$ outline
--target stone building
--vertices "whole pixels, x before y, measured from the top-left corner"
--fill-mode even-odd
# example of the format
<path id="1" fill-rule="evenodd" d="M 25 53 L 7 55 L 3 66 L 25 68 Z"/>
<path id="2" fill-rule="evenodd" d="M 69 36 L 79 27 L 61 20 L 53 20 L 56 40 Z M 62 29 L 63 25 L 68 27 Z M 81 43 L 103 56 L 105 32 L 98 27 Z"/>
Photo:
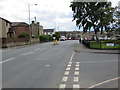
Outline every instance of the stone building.
<path id="1" fill-rule="evenodd" d="M 55 32 L 55 30 L 53 29 L 44 29 L 44 34 L 47 35 L 53 35 Z"/>
<path id="2" fill-rule="evenodd" d="M 4 38 L 13 37 L 14 32 L 12 31 L 11 26 L 11 22 L 5 19 L 0 17 L 0 38 Z"/>
<path id="3" fill-rule="evenodd" d="M 40 25 L 39 22 L 32 21 L 31 25 L 30 23 L 30 28 L 32 37 L 39 36 L 37 35 L 42 35 L 43 33 L 43 26 Z"/>

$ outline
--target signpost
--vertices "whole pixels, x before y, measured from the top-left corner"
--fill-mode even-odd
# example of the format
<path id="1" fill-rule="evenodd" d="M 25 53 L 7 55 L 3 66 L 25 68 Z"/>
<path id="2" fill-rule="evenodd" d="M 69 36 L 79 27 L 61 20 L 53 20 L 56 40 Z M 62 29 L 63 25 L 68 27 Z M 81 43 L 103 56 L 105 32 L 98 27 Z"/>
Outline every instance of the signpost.
<path id="1" fill-rule="evenodd" d="M 113 46 L 114 48 L 115 44 L 116 43 L 106 43 L 106 46 Z"/>

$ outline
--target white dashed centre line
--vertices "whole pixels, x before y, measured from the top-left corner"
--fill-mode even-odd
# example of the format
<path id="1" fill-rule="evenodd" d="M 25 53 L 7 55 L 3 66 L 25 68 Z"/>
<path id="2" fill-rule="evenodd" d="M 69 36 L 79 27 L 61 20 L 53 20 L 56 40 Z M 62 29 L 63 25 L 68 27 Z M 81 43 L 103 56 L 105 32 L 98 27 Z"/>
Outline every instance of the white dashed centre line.
<path id="1" fill-rule="evenodd" d="M 71 67 L 71 64 L 68 64 L 68 67 Z"/>
<path id="2" fill-rule="evenodd" d="M 64 89 L 66 86 L 66 84 L 60 84 L 59 88 Z"/>
<path id="3" fill-rule="evenodd" d="M 79 70 L 78 66 L 77 68 L 76 66 L 75 70 Z"/>
<path id="4" fill-rule="evenodd" d="M 37 51 L 41 49 L 42 48 L 39 48 L 35 49 L 35 51 Z"/>
<path id="5" fill-rule="evenodd" d="M 67 81 L 68 77 L 63 77 L 62 81 Z"/>
<path id="6" fill-rule="evenodd" d="M 64 75 L 69 75 L 69 71 L 65 71 Z"/>
<path id="7" fill-rule="evenodd" d="M 69 62 L 69 64 L 72 64 L 72 62 Z"/>
<path id="8" fill-rule="evenodd" d="M 73 51 L 71 58 L 70 59 L 70 63 L 72 61 L 74 54 L 74 53 Z"/>
<path id="9" fill-rule="evenodd" d="M 80 88 L 79 84 L 74 84 L 73 86 L 73 90 L 75 88 Z"/>
<path id="10" fill-rule="evenodd" d="M 34 52 L 27 52 L 25 53 L 19 55 L 21 56 L 26 56 L 32 54 Z"/>
<path id="11" fill-rule="evenodd" d="M 70 70 L 72 68 L 66 68 L 66 70 Z"/>
<path id="12" fill-rule="evenodd" d="M 76 64 L 79 64 L 79 62 L 76 62 Z"/>
<path id="13" fill-rule="evenodd" d="M 79 67 L 79 65 L 76 65 L 76 67 Z"/>
<path id="14" fill-rule="evenodd" d="M 76 82 L 80 81 L 79 80 L 79 78 L 78 77 L 74 77 L 73 81 Z"/>
<path id="15" fill-rule="evenodd" d="M 79 72 L 77 71 L 73 73 L 75 74 L 73 75 L 79 75 Z"/>

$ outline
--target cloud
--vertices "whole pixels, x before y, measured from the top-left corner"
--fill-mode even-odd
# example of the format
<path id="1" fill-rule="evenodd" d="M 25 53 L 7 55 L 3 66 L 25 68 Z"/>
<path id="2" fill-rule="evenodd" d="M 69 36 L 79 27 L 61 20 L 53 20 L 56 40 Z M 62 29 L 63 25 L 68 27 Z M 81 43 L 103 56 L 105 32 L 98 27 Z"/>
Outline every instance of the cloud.
<path id="1" fill-rule="evenodd" d="M 34 20 L 34 17 L 37 17 L 37 21 L 40 22 L 41 25 L 45 28 L 55 28 L 59 27 L 59 30 L 71 30 L 75 29 L 75 24 L 76 23 L 72 22 L 73 17 L 72 16 L 72 11 L 70 7 L 69 8 L 71 0 L 0 0 L 0 17 L 2 17 L 12 22 L 19 21 L 28 23 L 29 19 L 28 18 L 28 3 L 30 6 L 30 13 L 31 17 L 30 19 L 31 21 Z M 115 0 L 113 0 L 114 5 L 116 5 L 116 4 Z M 39 4 L 37 6 L 33 5 L 35 4 Z"/>

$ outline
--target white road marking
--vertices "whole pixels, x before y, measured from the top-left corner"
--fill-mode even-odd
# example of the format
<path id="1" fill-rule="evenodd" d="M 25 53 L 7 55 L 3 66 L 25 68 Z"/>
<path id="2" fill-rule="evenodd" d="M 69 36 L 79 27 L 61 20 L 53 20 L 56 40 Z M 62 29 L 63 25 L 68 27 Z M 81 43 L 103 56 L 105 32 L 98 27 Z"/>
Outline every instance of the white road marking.
<path id="1" fill-rule="evenodd" d="M 70 59 L 70 63 L 72 61 L 74 54 L 74 53 L 73 51 L 71 58 Z"/>
<path id="2" fill-rule="evenodd" d="M 67 81 L 68 77 L 63 77 L 62 81 Z"/>
<path id="3" fill-rule="evenodd" d="M 65 71 L 64 75 L 69 75 L 69 71 Z"/>
<path id="4" fill-rule="evenodd" d="M 73 90 L 75 88 L 80 88 L 79 84 L 74 84 L 73 86 Z"/>
<path id="5" fill-rule="evenodd" d="M 41 49 L 42 48 L 39 48 L 35 49 L 35 51 L 37 51 Z"/>
<path id="6" fill-rule="evenodd" d="M 79 70 L 78 66 L 77 68 L 76 66 L 75 70 Z"/>
<path id="7" fill-rule="evenodd" d="M 45 67 L 50 67 L 50 65 L 45 65 Z"/>
<path id="8" fill-rule="evenodd" d="M 0 64 L 3 63 L 14 60 L 17 58 L 10 58 L 6 60 L 0 62 Z"/>
<path id="9" fill-rule="evenodd" d="M 115 80 L 120 79 L 120 77 L 115 77 L 117 78 L 110 79 L 102 82 L 89 87 L 87 88 L 94 88 L 101 85 Z"/>
<path id="10" fill-rule="evenodd" d="M 64 89 L 66 86 L 66 84 L 60 84 L 59 88 L 60 88 Z"/>
<path id="11" fill-rule="evenodd" d="M 2 50 L 2 52 L 10 51 L 8 50 L 10 49 L 6 50 Z"/>
<path id="12" fill-rule="evenodd" d="M 76 62 L 76 64 L 79 64 L 81 62 Z"/>
<path id="13" fill-rule="evenodd" d="M 80 81 L 79 80 L 79 78 L 78 77 L 74 77 L 73 81 L 76 82 Z"/>
<path id="14" fill-rule="evenodd" d="M 66 70 L 70 70 L 70 68 L 66 68 Z"/>
<path id="15" fill-rule="evenodd" d="M 72 62 L 69 62 L 69 64 L 72 64 Z"/>
<path id="16" fill-rule="evenodd" d="M 118 62 L 118 60 L 107 60 L 103 61 L 92 61 L 80 62 L 83 63 L 99 63 L 102 62 L 100 63 L 111 62 Z"/>
<path id="17" fill-rule="evenodd" d="M 68 64 L 68 67 L 71 67 L 71 64 Z"/>
<path id="18" fill-rule="evenodd" d="M 26 56 L 32 54 L 34 52 L 28 52 L 20 54 L 20 56 Z"/>
<path id="19" fill-rule="evenodd" d="M 79 67 L 79 65 L 76 65 L 76 67 Z"/>
<path id="20" fill-rule="evenodd" d="M 73 75 L 79 75 L 79 72 L 77 71 L 73 73 L 75 74 Z"/>

